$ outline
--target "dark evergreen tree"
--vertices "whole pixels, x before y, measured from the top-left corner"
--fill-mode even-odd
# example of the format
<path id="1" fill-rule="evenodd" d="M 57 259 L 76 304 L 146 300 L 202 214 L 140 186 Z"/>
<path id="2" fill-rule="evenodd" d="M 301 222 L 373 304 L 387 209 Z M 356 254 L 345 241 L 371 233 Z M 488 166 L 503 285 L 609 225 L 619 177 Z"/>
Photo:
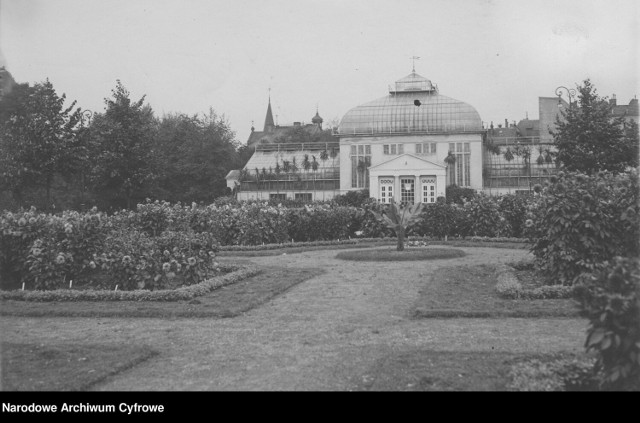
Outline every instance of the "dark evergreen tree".
<path id="1" fill-rule="evenodd" d="M 104 113 L 95 115 L 91 126 L 92 158 L 91 182 L 97 199 L 102 206 L 131 208 L 150 194 L 157 175 L 157 168 L 153 146 L 153 141 L 155 134 L 155 123 L 151 107 L 144 104 L 145 95 L 137 101 L 132 101 L 129 93 L 118 79 L 116 88 L 112 92 L 112 98 L 105 99 L 106 108 Z"/>
<path id="2" fill-rule="evenodd" d="M 556 131 L 552 132 L 557 150 L 556 155 L 558 163 L 567 170 L 592 174 L 599 171 L 609 171 L 615 173 L 623 172 L 629 166 L 638 167 L 638 144 L 637 125 L 625 123 L 624 118 L 613 118 L 610 105 L 606 98 L 599 97 L 592 83 L 587 78 L 582 86 L 578 86 L 578 102 L 561 112 L 562 120 L 559 116 L 556 120 Z M 630 126 L 627 131 L 624 126 Z"/>
<path id="3" fill-rule="evenodd" d="M 56 177 L 68 178 L 77 173 L 87 158 L 87 151 L 78 134 L 82 127 L 82 112 L 80 108 L 73 110 L 76 104 L 75 100 L 68 108 L 64 106 L 66 95 L 58 96 L 50 80 L 29 87 L 27 83 L 19 85 L 2 101 L 0 111 L 0 190 L 10 191 L 18 206 L 24 206 L 24 193 L 39 189 L 44 191 L 44 202 L 36 205 L 46 208 L 52 206 L 51 189 Z"/>

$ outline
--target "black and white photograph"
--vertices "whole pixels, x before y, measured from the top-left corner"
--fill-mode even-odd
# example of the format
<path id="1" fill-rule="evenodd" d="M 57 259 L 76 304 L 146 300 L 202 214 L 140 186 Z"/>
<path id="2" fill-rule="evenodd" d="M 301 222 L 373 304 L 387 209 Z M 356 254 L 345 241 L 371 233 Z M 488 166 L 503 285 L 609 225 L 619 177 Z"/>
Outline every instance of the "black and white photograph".
<path id="1" fill-rule="evenodd" d="M 154 396 L 148 392 L 568 392 L 640 391 L 640 219 L 639 186 L 640 2 L 627 0 L 0 0 L 0 386 L 3 416 L 95 414 L 158 416 L 181 412 L 178 403 L 197 397 Z M 196 407 L 204 411 L 208 400 L 198 396 Z"/>

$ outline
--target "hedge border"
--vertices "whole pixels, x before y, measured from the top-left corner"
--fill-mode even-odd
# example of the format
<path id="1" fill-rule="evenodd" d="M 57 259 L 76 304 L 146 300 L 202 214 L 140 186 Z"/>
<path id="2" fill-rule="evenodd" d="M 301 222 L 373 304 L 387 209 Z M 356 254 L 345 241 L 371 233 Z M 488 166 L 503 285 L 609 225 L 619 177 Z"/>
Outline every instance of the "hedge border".
<path id="1" fill-rule="evenodd" d="M 566 299 L 572 297 L 574 290 L 574 286 L 556 285 L 550 285 L 532 289 L 527 289 L 523 288 L 512 268 L 506 265 L 499 265 L 497 268 L 497 281 L 495 289 L 501 298 L 510 299 L 535 300 L 536 299 Z"/>
<path id="2" fill-rule="evenodd" d="M 73 290 L 62 289 L 47 291 L 24 291 L 20 290 L 10 291 L 0 291 L 0 300 L 11 300 L 41 302 L 66 301 L 171 301 L 191 300 L 196 297 L 201 296 L 221 287 L 235 283 L 257 274 L 261 271 L 256 266 L 221 266 L 222 271 L 228 269 L 229 273 L 206 280 L 200 283 L 171 290 L 159 290 L 155 291 L 145 290 L 122 291 L 100 290 Z"/>
<path id="3" fill-rule="evenodd" d="M 391 243 L 395 244 L 398 240 L 394 237 L 387 237 L 385 238 L 353 238 L 342 240 L 314 241 L 284 243 L 274 244 L 250 245 L 235 245 L 219 246 L 219 252 L 252 251 L 307 247 L 358 244 L 380 243 L 381 244 Z M 467 238 L 449 238 L 448 242 L 460 241 L 484 243 L 526 243 L 530 241 L 523 238 L 516 238 L 498 237 L 494 238 L 488 237 L 479 237 L 475 236 Z M 406 238 L 405 242 L 414 241 L 439 242 L 444 242 L 444 240 L 433 237 L 419 237 L 411 236 Z"/>

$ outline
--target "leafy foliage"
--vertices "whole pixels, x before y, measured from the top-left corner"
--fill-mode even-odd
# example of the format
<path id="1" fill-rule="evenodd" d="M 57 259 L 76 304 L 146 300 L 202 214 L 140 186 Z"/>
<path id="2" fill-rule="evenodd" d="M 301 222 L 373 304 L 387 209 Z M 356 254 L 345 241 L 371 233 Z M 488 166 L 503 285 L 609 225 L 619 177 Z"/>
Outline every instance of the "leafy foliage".
<path id="1" fill-rule="evenodd" d="M 446 237 L 465 236 L 468 234 L 469 227 L 464 208 L 456 203 L 437 202 L 426 204 L 422 213 L 422 218 L 417 224 L 414 232 L 423 236 L 432 236 L 441 239 Z"/>
<path id="2" fill-rule="evenodd" d="M 421 219 L 421 213 L 424 206 L 423 202 L 412 205 L 402 206 L 398 207 L 395 203 L 391 203 L 384 209 L 383 213 L 379 213 L 373 212 L 375 217 L 380 221 L 387 225 L 388 228 L 394 230 L 398 240 L 397 251 L 404 251 L 404 240 L 407 229 Z"/>
<path id="3" fill-rule="evenodd" d="M 369 189 L 359 190 L 349 191 L 344 194 L 335 196 L 333 199 L 334 203 L 340 206 L 344 206 L 361 207 L 366 204 L 370 203 L 374 200 L 370 196 Z"/>
<path id="4" fill-rule="evenodd" d="M 110 99 L 105 99 L 106 109 L 103 114 L 96 114 L 90 130 L 93 150 L 93 159 L 91 175 L 92 184 L 110 204 L 115 204 L 119 207 L 131 208 L 134 201 L 142 199 L 157 175 L 155 158 L 152 152 L 154 132 L 153 114 L 151 108 L 144 104 L 144 96 L 137 101 L 132 101 L 126 88 L 118 81 Z"/>
<path id="5" fill-rule="evenodd" d="M 559 116 L 556 120 L 557 130 L 553 133 L 555 145 L 557 149 L 557 160 L 567 171 L 577 171 L 590 174 L 600 171 L 609 171 L 615 173 L 624 172 L 627 167 L 638 167 L 639 151 L 637 125 L 631 124 L 628 130 L 624 130 L 625 125 L 624 118 L 613 118 L 609 103 L 598 95 L 592 84 L 588 78 L 582 85 L 577 87 L 579 93 L 577 107 L 570 107 L 561 112 L 562 120 Z"/>
<path id="6" fill-rule="evenodd" d="M 46 207 L 51 206 L 50 189 L 56 174 L 74 175 L 88 155 L 79 135 L 82 125 L 81 109 L 73 110 L 76 102 L 65 108 L 66 95 L 58 96 L 50 82 L 47 80 L 32 87 L 22 86 L 11 92 L 15 95 L 8 100 L 12 103 L 5 106 L 3 112 L 4 120 L 0 122 L 0 190 L 10 190 L 18 204 L 22 207 L 25 191 L 42 186 L 46 189 Z"/>
<path id="7" fill-rule="evenodd" d="M 447 203 L 463 204 L 466 199 L 468 201 L 474 198 L 477 194 L 475 190 L 470 188 L 459 187 L 456 185 L 450 185 L 446 187 L 446 197 Z"/>
<path id="8" fill-rule="evenodd" d="M 585 345 L 588 351 L 594 350 L 598 353 L 596 368 L 599 373 L 602 388 L 616 390 L 640 390 L 640 262 L 637 257 L 629 258 L 615 257 L 600 272 L 586 279 L 579 287 L 579 297 L 581 302 L 582 314 L 591 321 Z"/>
<path id="9" fill-rule="evenodd" d="M 503 236 L 505 232 L 504 227 L 505 218 L 500 215 L 499 205 L 496 200 L 491 197 L 484 195 L 480 195 L 464 203 L 464 210 L 468 217 L 470 234 L 477 236 L 489 236 L 487 237 Z"/>
<path id="10" fill-rule="evenodd" d="M 236 150 L 238 146 L 235 141 L 233 132 L 224 118 L 219 116 L 211 109 L 207 115 L 202 116 L 198 115 L 190 116 L 179 114 L 167 115 L 156 121 L 157 135 L 154 140 L 154 147 L 158 160 L 156 196 L 172 202 L 178 201 L 187 202 L 211 202 L 216 197 L 224 195 L 226 191 L 225 176 L 231 168 L 242 166 Z"/>
<path id="11" fill-rule="evenodd" d="M 584 274 L 590 274 L 600 269 L 604 263 L 616 256 L 638 256 L 640 250 L 639 246 L 640 226 L 638 195 L 638 177 L 636 171 L 618 175 L 600 173 L 590 176 L 560 172 L 557 177 L 552 177 L 550 185 L 529 212 L 531 217 L 526 233 L 535 240 L 532 249 L 537 265 L 550 284 L 574 285 Z"/>

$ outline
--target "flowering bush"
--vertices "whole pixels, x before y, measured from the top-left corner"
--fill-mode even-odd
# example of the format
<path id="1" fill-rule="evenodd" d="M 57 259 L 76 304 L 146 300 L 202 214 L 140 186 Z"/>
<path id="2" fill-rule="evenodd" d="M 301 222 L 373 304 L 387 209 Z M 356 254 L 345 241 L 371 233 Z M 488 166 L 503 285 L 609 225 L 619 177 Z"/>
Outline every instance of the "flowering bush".
<path id="1" fill-rule="evenodd" d="M 31 286 L 45 287 L 49 281 L 63 275 L 61 279 L 71 280 L 81 274 L 93 255 L 102 248 L 109 226 L 104 216 L 95 209 L 83 214 L 73 211 L 66 211 L 56 216 L 37 213 L 34 207 L 27 211 L 18 214 L 4 213 L 0 218 L 0 276 L 3 288 L 18 288 L 23 282 Z"/>

